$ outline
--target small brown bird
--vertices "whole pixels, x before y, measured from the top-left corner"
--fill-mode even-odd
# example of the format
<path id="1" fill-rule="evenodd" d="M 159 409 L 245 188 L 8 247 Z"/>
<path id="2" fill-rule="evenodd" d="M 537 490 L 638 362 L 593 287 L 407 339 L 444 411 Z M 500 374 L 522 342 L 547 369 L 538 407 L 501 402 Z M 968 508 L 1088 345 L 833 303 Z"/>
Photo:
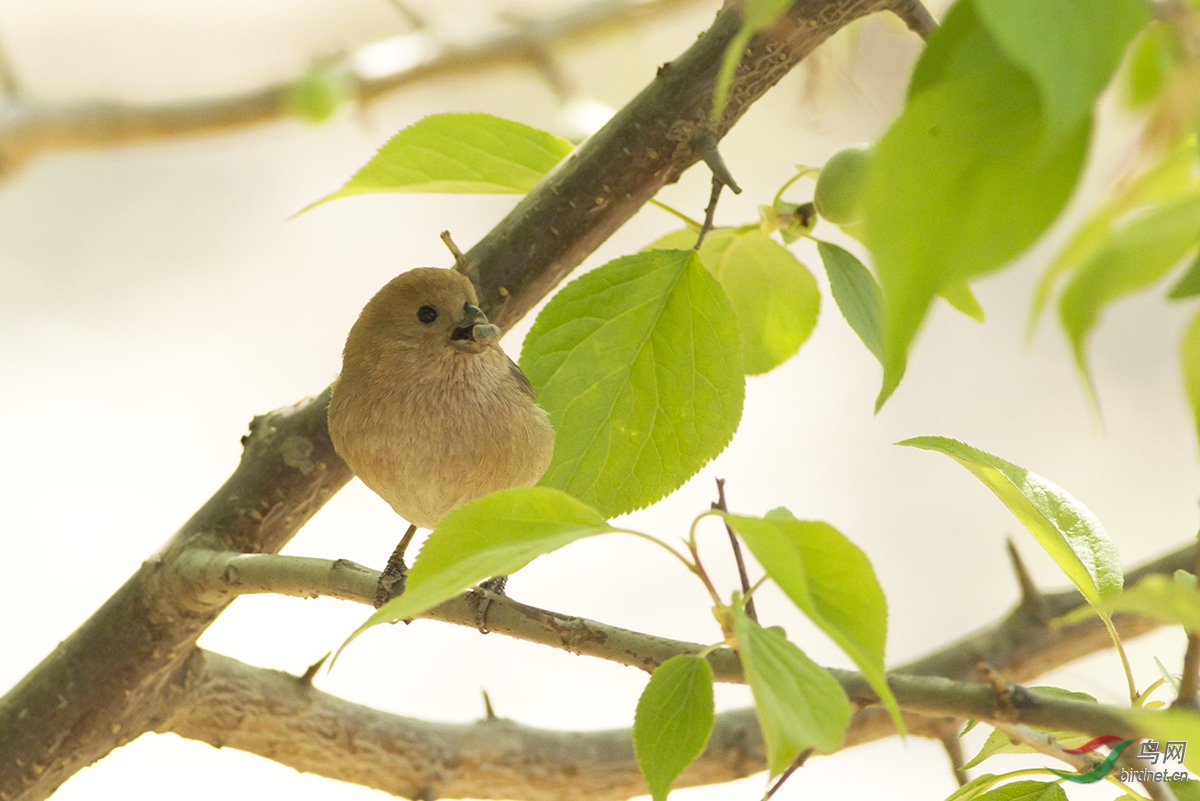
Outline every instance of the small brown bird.
<path id="1" fill-rule="evenodd" d="M 477 295 L 471 281 L 459 272 L 438 268 L 415 268 L 392 279 L 368 302 L 348 335 L 343 354 L 343 370 L 336 381 L 328 411 L 328 426 L 334 448 L 359 478 L 411 524 L 381 578 L 375 606 L 404 591 L 404 551 L 417 527 L 431 528 L 452 509 L 493 491 L 536 484 L 549 465 L 555 434 L 524 373 L 497 345 L 501 332 L 478 307 Z"/>

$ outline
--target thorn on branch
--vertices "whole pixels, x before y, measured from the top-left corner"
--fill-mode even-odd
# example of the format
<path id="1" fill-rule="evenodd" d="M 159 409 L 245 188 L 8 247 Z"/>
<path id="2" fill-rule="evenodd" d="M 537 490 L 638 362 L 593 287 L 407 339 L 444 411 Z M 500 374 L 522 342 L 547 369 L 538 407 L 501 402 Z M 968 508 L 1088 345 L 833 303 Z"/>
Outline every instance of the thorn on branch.
<path id="1" fill-rule="evenodd" d="M 734 194 L 740 194 L 742 190 L 736 182 L 724 161 L 718 149 L 716 137 L 712 131 L 705 131 L 700 135 L 697 145 L 702 159 L 709 168 L 716 180 L 729 187 Z"/>
<path id="2" fill-rule="evenodd" d="M 486 689 L 482 690 L 482 694 L 485 710 L 485 721 L 494 721 L 498 719 L 488 693 Z"/>
<path id="3" fill-rule="evenodd" d="M 332 652 L 326 652 L 326 654 L 308 667 L 298 680 L 303 687 L 308 688 L 312 687 L 315 676 L 330 657 Z"/>
<path id="4" fill-rule="evenodd" d="M 949 760 L 955 780 L 960 787 L 966 784 L 968 777 L 964 768 L 965 758 L 962 747 L 962 743 L 957 730 L 959 721 L 955 721 L 952 725 L 944 726 L 939 738 Z"/>
<path id="5" fill-rule="evenodd" d="M 925 7 L 920 0 L 896 0 L 890 10 L 900 18 L 907 26 L 911 30 L 926 40 L 939 28 L 938 24 L 930 12 Z"/>
<path id="6" fill-rule="evenodd" d="M 560 104 L 564 104 L 578 93 L 577 88 L 561 68 L 555 59 L 551 57 L 544 47 L 534 45 L 529 48 L 528 55 L 529 61 L 537 72 L 546 82 L 556 96 Z"/>
<path id="7" fill-rule="evenodd" d="M 1021 558 L 1013 541 L 1010 537 L 1005 543 L 1012 567 L 1017 580 L 1021 595 L 1020 608 L 1039 624 L 1044 626 L 1050 620 L 1050 613 L 1044 596 L 1035 584 Z"/>
<path id="8" fill-rule="evenodd" d="M 730 526 L 726 523 L 725 528 L 729 537 L 738 570 L 743 596 L 748 596 L 750 589 L 750 585 L 740 544 Z M 724 512 L 728 512 L 724 490 L 725 479 L 717 477 L 716 482 L 718 494 L 718 501 L 712 504 L 710 508 Z M 753 598 L 746 597 L 745 610 L 748 618 L 758 624 L 758 620 Z"/>

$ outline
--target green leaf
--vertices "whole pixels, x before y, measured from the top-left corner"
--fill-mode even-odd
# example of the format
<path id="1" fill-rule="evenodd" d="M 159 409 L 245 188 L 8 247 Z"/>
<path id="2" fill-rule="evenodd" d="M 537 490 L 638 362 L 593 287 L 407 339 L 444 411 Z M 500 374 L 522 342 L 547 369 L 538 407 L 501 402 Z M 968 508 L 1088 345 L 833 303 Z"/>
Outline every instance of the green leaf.
<path id="1" fill-rule="evenodd" d="M 1002 778 L 994 774 L 982 774 L 963 785 L 947 797 L 945 801 L 971 801 L 978 798 L 990 787 Z"/>
<path id="2" fill-rule="evenodd" d="M 351 638 L 373 625 L 411 618 L 445 601 L 488 578 L 513 573 L 539 556 L 582 538 L 615 531 L 597 511 L 560 491 L 543 487 L 532 487 L 499 491 L 459 507 L 441 520 L 426 541 L 408 574 L 406 591 L 376 611 Z"/>
<path id="3" fill-rule="evenodd" d="M 748 376 L 767 372 L 793 356 L 808 338 L 816 324 L 820 306 L 820 292 L 812 274 L 790 251 L 756 230 L 729 236 L 723 247 L 706 239 L 700 250 L 701 261 L 710 269 L 725 290 L 735 311 L 741 336 L 744 370 Z"/>
<path id="4" fill-rule="evenodd" d="M 793 0 L 745 0 L 741 7 L 742 23 L 739 30 L 726 47 L 714 90 L 713 105 L 710 114 L 710 122 L 715 126 L 721 119 L 727 104 L 729 91 L 733 78 L 750 38 L 759 31 L 773 24 L 792 4 Z"/>
<path id="5" fill-rule="evenodd" d="M 903 734 L 905 729 L 898 705 L 887 683 L 884 665 L 887 624 L 886 600 L 872 567 L 865 554 L 840 532 L 826 523 L 796 520 L 786 509 L 776 509 L 761 518 L 719 513 L 742 538 L 768 574 L 800 609 L 850 656 L 890 713 L 898 731 Z"/>
<path id="6" fill-rule="evenodd" d="M 640 767 L 655 801 L 666 799 L 673 782 L 704 750 L 714 726 L 713 670 L 705 659 L 694 655 L 677 655 L 663 663 L 655 670 L 637 705 L 633 731 L 634 750 Z"/>
<path id="7" fill-rule="evenodd" d="M 1168 298 L 1174 300 L 1190 298 L 1200 293 L 1200 257 L 1196 257 L 1183 275 L 1168 293 Z"/>
<path id="8" fill-rule="evenodd" d="M 1145 737 L 1161 741 L 1184 741 L 1190 743 L 1200 742 L 1200 714 L 1194 711 L 1179 709 L 1169 709 L 1161 711 L 1152 711 L 1141 709 L 1120 710 L 1123 717 L 1137 728 L 1138 732 Z M 1187 747 L 1183 756 L 1185 766 L 1194 774 L 1200 771 L 1200 749 Z"/>
<path id="9" fill-rule="evenodd" d="M 1196 190 L 1200 184 L 1193 175 L 1197 154 L 1195 138 L 1178 146 L 1159 162 L 1130 180 L 1122 181 L 1119 189 L 1100 205 L 1076 231 L 1058 253 L 1041 278 L 1035 292 L 1030 317 L 1030 334 L 1034 330 L 1038 319 L 1058 280 L 1065 274 L 1091 258 L 1106 241 L 1118 220 L 1131 212 L 1151 205 L 1164 203 Z"/>
<path id="10" fill-rule="evenodd" d="M 1052 140 L 1069 133 L 1090 116 L 1092 107 L 1120 62 L 1127 45 L 1152 18 L 1151 6 L 1142 0 L 1065 0 L 1049 4 L 1041 0 L 973 0 L 981 21 L 1004 52 L 1031 77 L 1038 87 Z"/>
<path id="11" fill-rule="evenodd" d="M 1169 780 L 1165 782 L 1175 794 L 1178 801 L 1200 801 L 1200 781 L 1194 780 L 1176 781 Z"/>
<path id="12" fill-rule="evenodd" d="M 1024 743 L 1015 743 L 1005 734 L 997 730 L 992 730 L 978 754 L 963 766 L 963 770 L 975 767 L 986 759 L 997 754 L 1028 753 L 1037 753 L 1036 749 Z M 1094 703 L 1098 703 L 1094 697 L 1085 693 L 1066 690 L 1060 688 L 1039 686 L 1027 688 L 1037 693 L 1055 698 L 1064 698 Z M 1039 731 L 1048 732 L 1058 744 L 1065 748 L 1073 748 L 1084 744 L 1090 740 L 1091 736 L 1069 731 L 1054 731 L 1040 727 Z"/>
<path id="13" fill-rule="evenodd" d="M 1059 300 L 1059 317 L 1073 345 L 1076 362 L 1084 376 L 1088 377 L 1085 348 L 1087 340 L 1105 306 L 1119 297 L 1150 285 L 1163 276 L 1200 242 L 1200 190 L 1153 209 L 1109 236 L 1107 240 L 1077 272 L 1065 288 Z"/>
<path id="14" fill-rule="evenodd" d="M 735 313 L 742 341 L 743 366 L 746 375 L 757 375 L 773 369 L 795 354 L 815 327 L 820 305 L 820 291 L 811 273 L 792 253 L 756 229 L 746 231 L 723 228 L 708 233 L 699 251 L 700 260 L 718 280 L 729 299 Z M 687 229 L 666 234 L 646 249 L 687 248 L 695 244 L 696 233 Z"/>
<path id="15" fill-rule="evenodd" d="M 1091 703 L 1098 703 L 1097 698 L 1087 693 L 1051 686 L 1038 685 L 1029 687 L 1027 689 L 1038 694 L 1045 695 L 1057 699 L 1063 699 L 1079 701 Z"/>
<path id="16" fill-rule="evenodd" d="M 945 453 L 966 468 L 992 490 L 1034 537 L 1093 606 L 1117 595 L 1123 586 L 1123 573 L 1118 553 L 1096 518 L 1084 505 L 1060 488 L 1035 473 L 958 441 L 938 436 L 926 436 L 906 440 L 896 444 Z"/>
<path id="17" fill-rule="evenodd" d="M 837 245 L 819 240 L 817 246 L 828 276 L 833 297 L 846 321 L 871 353 L 882 363 L 884 358 L 881 335 L 882 325 L 882 293 L 872 274 L 853 254 Z"/>
<path id="18" fill-rule="evenodd" d="M 767 748 L 769 772 L 773 777 L 787 768 L 802 751 L 810 747 L 831 754 L 841 747 L 850 720 L 851 708 L 845 692 L 829 672 L 814 663 L 777 629 L 765 629 L 749 619 L 739 604 L 735 604 L 732 611 L 735 636 L 746 679 L 754 695 L 756 712 Z"/>
<path id="19" fill-rule="evenodd" d="M 977 796 L 978 801 L 1068 801 L 1064 790 L 1056 783 L 1027 780 L 1022 780 L 1007 784 Z"/>
<path id="20" fill-rule="evenodd" d="M 1191 633 L 1200 633 L 1200 589 L 1190 582 L 1181 582 L 1159 575 L 1150 575 L 1106 603 L 1105 608 L 1112 611 L 1131 613 L 1169 623 L 1181 625 Z"/>
<path id="21" fill-rule="evenodd" d="M 878 409 L 896 388 L 905 370 L 908 349 L 933 299 L 946 285 L 995 269 L 1021 253 L 1035 241 L 1060 212 L 1076 183 L 1087 147 L 1090 125 L 1085 119 L 1071 133 L 1050 142 L 1036 87 L 1020 68 L 1014 65 L 978 22 L 971 3 L 959 3 L 950 10 L 941 29 L 932 36 L 916 70 L 905 110 L 879 142 L 865 182 L 863 237 L 873 254 L 884 297 L 884 381 L 877 403 Z"/>
<path id="22" fill-rule="evenodd" d="M 1197 435 L 1200 436 L 1200 312 L 1191 321 L 1182 339 L 1180 349 L 1181 364 L 1188 401 L 1191 407 L 1196 428 Z"/>
<path id="23" fill-rule="evenodd" d="M 533 188 L 541 178 L 574 148 L 570 143 L 553 135 L 520 123 L 480 113 L 454 113 L 430 116 L 402 130 L 390 139 L 341 189 L 306 208 L 338 198 L 376 192 L 497 194 L 522 194 Z"/>
<path id="24" fill-rule="evenodd" d="M 985 313 L 967 282 L 962 280 L 948 282 L 940 289 L 938 294 L 957 310 L 977 322 L 982 323 L 985 319 Z"/>
<path id="25" fill-rule="evenodd" d="M 974 768 L 990 757 L 1000 754 L 1037 753 L 1036 749 L 1024 743 L 1014 743 L 1008 735 L 998 730 L 992 730 L 978 753 L 963 766 L 964 770 Z M 1085 743 L 1089 738 L 1085 736 L 1079 738 L 1079 742 L 1067 744 L 1058 741 L 1066 747 L 1073 747 Z"/>
<path id="26" fill-rule="evenodd" d="M 1156 657 L 1154 660 L 1162 678 L 1173 690 L 1177 694 L 1179 691 L 1181 683 L 1181 676 L 1176 674 L 1171 673 L 1169 669 Z"/>
<path id="27" fill-rule="evenodd" d="M 1158 22 L 1149 25 L 1137 39 L 1130 49 L 1124 83 L 1124 100 L 1131 109 L 1142 108 L 1156 98 L 1166 84 L 1168 76 L 1176 70 L 1182 58 L 1179 42 L 1171 26 Z"/>
<path id="28" fill-rule="evenodd" d="M 681 485 L 728 444 L 740 420 L 744 395 L 741 347 L 733 310 L 719 285 L 694 252 L 658 250 L 619 258 L 568 283 L 543 309 L 525 341 L 521 362 L 557 432 L 554 456 L 541 484 L 564 490 L 612 517 L 655 502 Z"/>

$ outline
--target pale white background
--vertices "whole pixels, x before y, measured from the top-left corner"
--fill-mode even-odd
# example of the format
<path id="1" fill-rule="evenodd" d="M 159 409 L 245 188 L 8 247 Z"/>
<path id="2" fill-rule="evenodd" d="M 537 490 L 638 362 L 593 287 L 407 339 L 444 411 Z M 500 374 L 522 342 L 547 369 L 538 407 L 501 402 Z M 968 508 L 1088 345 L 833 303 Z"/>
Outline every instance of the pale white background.
<path id="1" fill-rule="evenodd" d="M 437 111 L 487 111 L 553 130 L 562 124 L 558 100 L 534 72 L 514 66 L 417 85 L 360 113 L 348 109 L 320 128 L 292 120 L 220 138 L 42 157 L 0 187 L 0 409 L 6 432 L 0 475 L 0 527 L 7 569 L 0 585 L 0 691 L 12 685 L 90 614 L 230 474 L 249 417 L 320 391 L 337 372 L 342 341 L 363 302 L 387 279 L 412 265 L 449 263 L 436 233 L 448 227 L 466 249 L 515 202 L 510 198 L 380 196 L 342 200 L 288 222 L 288 215 L 338 186 L 397 129 Z M 1091 416 L 1062 338 L 1049 324 L 1026 346 L 1024 332 L 1031 289 L 1062 229 L 1015 268 L 976 285 L 989 319 L 981 326 L 939 304 L 916 346 L 904 384 L 880 415 L 871 415 L 880 369 L 837 314 L 812 246 L 795 246 L 826 292 L 820 323 L 800 354 L 769 376 L 749 380 L 743 423 L 731 447 L 679 493 L 621 523 L 676 541 L 713 498 L 713 476 L 724 476 L 733 509 L 756 514 L 778 505 L 838 526 L 870 555 L 890 601 L 889 661 L 912 659 L 997 619 L 1016 598 L 1002 543 L 1014 535 L 1039 582 L 1059 587 L 1059 574 L 996 499 L 950 459 L 890 444 L 921 433 L 954 436 L 1031 468 L 1075 493 L 1102 519 L 1129 565 L 1178 545 L 1196 531 L 1197 448 L 1177 368 L 1177 341 L 1188 310 L 1147 295 L 1108 312 L 1091 348 L 1105 422 Z M 386 0 L 210 0 L 189 4 L 2 0 L 0 36 L 31 98 L 174 100 L 245 89 L 300 73 L 310 58 L 344 51 L 406 29 Z M 626 727 L 646 677 L 638 671 L 475 632 L 422 622 L 373 630 L 354 644 L 319 687 L 353 700 L 432 720 L 470 721 L 482 715 L 481 689 L 487 689 L 499 714 L 533 725 L 570 729 Z M 797 163 L 818 164 L 844 143 L 874 139 L 897 109 L 919 41 L 890 20 L 874 19 L 825 46 L 812 69 L 792 75 L 753 109 L 722 148 L 745 193 L 722 201 L 719 222 L 749 221 Z M 510 592 L 521 600 L 653 633 L 706 642 L 720 637 L 703 592 L 666 557 L 644 543 L 616 537 L 588 541 L 538 561 L 512 579 Z M 232 798 L 353 799 L 384 795 L 299 774 L 257 757 L 149 734 L 68 781 L 57 798 Z M 255 597 L 239 600 L 202 639 L 202 645 L 260 665 L 298 672 L 342 641 L 368 611 L 350 603 Z M 912 739 L 883 742 L 811 762 L 779 798 L 828 796 L 940 799 L 954 787 L 939 745 Z M 710 23 L 715 2 L 664 20 L 556 51 L 560 66 L 585 96 L 618 108 Z M 300 533 L 285 552 L 382 564 L 404 526 L 382 502 L 354 481 Z M 1116 659 L 1106 653 L 1048 678 L 1118 703 L 1124 685 Z M 1127 125 L 1109 138 L 1070 214 L 1075 220 L 1129 159 L 1132 136 Z M 587 268 L 640 247 L 675 226 L 664 213 L 647 208 L 588 261 Z M 759 605 L 767 623 L 781 623 L 822 664 L 847 665 L 847 660 L 769 592 Z M 1131 651 L 1142 687 L 1155 678 L 1152 655 L 1178 668 L 1183 638 L 1165 632 L 1143 640 Z M 455 36 L 488 18 L 487 6 L 463 0 L 429 6 Z M 697 217 L 707 196 L 707 175 L 696 169 L 663 197 Z M 680 799 L 758 799 L 765 785 L 760 775 L 730 786 L 683 792 Z M 725 535 L 707 528 L 709 563 L 727 580 Z M 744 687 L 720 687 L 717 701 L 725 709 L 749 701 Z M 1110 798 L 1113 791 L 1071 789 L 1072 798 Z M 515 358 L 528 321 L 504 341 Z"/>

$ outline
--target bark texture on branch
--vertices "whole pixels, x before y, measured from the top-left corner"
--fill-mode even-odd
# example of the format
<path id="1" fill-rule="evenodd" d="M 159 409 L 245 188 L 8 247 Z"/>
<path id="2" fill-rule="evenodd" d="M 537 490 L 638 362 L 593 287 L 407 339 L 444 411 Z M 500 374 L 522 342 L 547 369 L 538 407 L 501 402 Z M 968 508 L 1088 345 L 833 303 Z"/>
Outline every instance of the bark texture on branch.
<path id="1" fill-rule="evenodd" d="M 192 681 L 157 730 L 252 752 L 299 770 L 417 798 L 427 789 L 436 797 L 508 798 L 512 794 L 515 766 L 522 767 L 521 798 L 531 801 L 576 798 L 609 801 L 647 792 L 633 756 L 629 729 L 588 732 L 548 731 L 501 720 L 449 726 L 412 719 L 345 702 L 290 674 L 248 666 L 227 657 L 205 652 L 194 657 L 201 666 L 189 672 Z M 965 716 L 1063 730 L 1076 726 L 1092 735 L 1128 730 L 1109 708 L 1014 693 L 1020 707 L 977 682 L 980 662 L 1018 684 L 1112 644 L 1104 626 L 1095 615 L 1070 626 L 1050 627 L 1047 622 L 1087 605 L 1075 589 L 1043 595 L 1030 585 L 1025 599 L 1005 618 L 966 638 L 893 670 L 889 677 L 911 735 L 956 741 Z M 625 630 L 587 619 L 562 615 L 505 599 L 489 609 L 490 631 L 650 671 L 673 655 L 701 652 L 704 646 Z M 247 591 L 263 591 L 272 584 L 270 559 L 283 587 L 299 597 L 330 596 L 371 604 L 378 573 L 350 562 L 280 557 L 252 560 Z M 748 708 L 719 713 L 709 748 L 676 782 L 677 787 L 727 782 L 765 770 L 765 753 L 753 709 Z M 866 706 L 854 715 L 843 746 L 847 748 L 895 735 L 893 723 L 861 676 L 848 671 L 833 671 L 854 702 Z M 1198 549 L 1193 544 L 1130 571 L 1130 585 L 1149 575 L 1169 575 L 1193 563 Z M 477 625 L 476 607 L 466 594 L 440 605 L 422 617 L 469 627 Z M 722 647 L 707 655 L 718 681 L 742 682 L 741 666 L 733 652 Z M 213 577 L 209 563 L 223 563 L 229 555 L 214 554 L 197 560 L 193 572 L 206 587 L 236 590 L 239 583 Z M 1160 622 L 1121 613 L 1113 621 L 1124 639 L 1159 627 Z M 1030 592 L 1038 596 L 1040 615 L 1028 603 Z M 243 556 L 230 562 L 250 565 Z"/>
<path id="2" fill-rule="evenodd" d="M 0 701 L 0 800 L 43 799 L 74 773 L 156 725 L 170 714 L 179 693 L 193 678 L 196 639 L 225 607 L 191 595 L 169 567 L 191 544 L 250 553 L 276 552 L 351 476 L 332 449 L 325 426 L 328 389 L 316 399 L 255 419 L 241 464 L 223 487 L 104 605 Z M 664 185 L 674 180 L 700 157 L 697 148 L 721 52 L 739 25 L 735 11 L 726 9 L 690 49 L 669 65 L 603 129 L 537 187 L 468 254 L 485 311 L 505 328 L 525 313 Z M 716 134 L 719 139 L 761 95 L 830 35 L 859 17 L 889 7 L 885 0 L 799 0 L 774 27 L 752 40 L 732 87 L 726 114 Z"/>

